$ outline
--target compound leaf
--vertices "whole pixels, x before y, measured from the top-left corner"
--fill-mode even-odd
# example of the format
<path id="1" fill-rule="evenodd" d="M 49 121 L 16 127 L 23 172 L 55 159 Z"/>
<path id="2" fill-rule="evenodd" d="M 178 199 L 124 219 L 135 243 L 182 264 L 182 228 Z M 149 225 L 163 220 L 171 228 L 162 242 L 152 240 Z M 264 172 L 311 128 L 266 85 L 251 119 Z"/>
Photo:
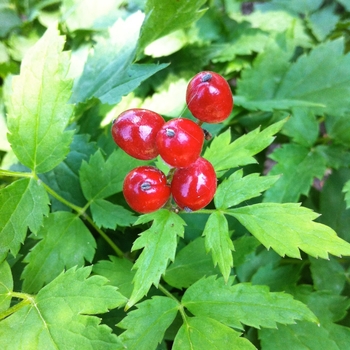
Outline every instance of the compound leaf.
<path id="1" fill-rule="evenodd" d="M 173 350 L 214 350 L 229 349 L 252 350 L 256 349 L 254 345 L 247 340 L 246 338 L 240 337 L 240 333 L 212 318 L 200 316 L 202 317 L 190 317 L 186 319 L 186 323 L 179 330 L 175 338 L 173 346 Z"/>
<path id="2" fill-rule="evenodd" d="M 177 30 L 185 27 L 198 20 L 205 12 L 201 7 L 206 1 L 204 0 L 186 0 L 184 1 L 170 0 L 165 3 L 160 2 L 156 0 L 147 0 L 145 8 L 146 17 L 141 29 L 138 49 L 141 53 L 146 46 L 157 39 Z"/>
<path id="3" fill-rule="evenodd" d="M 232 286 L 232 280 L 225 284 L 222 278 L 216 279 L 216 276 L 211 276 L 200 280 L 188 288 L 182 299 L 182 303 L 190 312 L 196 316 L 201 316 L 213 318 L 231 327 L 242 329 L 242 324 L 248 325 L 257 328 L 263 327 L 270 328 L 276 328 L 276 323 L 289 324 L 295 323 L 295 320 L 305 320 L 313 322 L 317 322 L 316 316 L 301 302 L 293 299 L 291 295 L 285 293 L 269 292 L 268 286 L 254 286 L 248 283 L 240 283 Z"/>
<path id="4" fill-rule="evenodd" d="M 247 134 L 240 137 L 231 143 L 230 129 L 222 133 L 213 139 L 210 145 L 204 153 L 204 157 L 212 163 L 216 171 L 217 172 L 224 171 L 228 169 L 249 164 L 256 163 L 256 159 L 252 157 L 260 152 L 272 143 L 274 139 L 273 135 L 279 132 L 286 120 L 282 120 L 272 125 L 261 131 L 259 127 Z"/>
<path id="5" fill-rule="evenodd" d="M 225 179 L 218 187 L 214 199 L 215 206 L 219 209 L 225 209 L 239 204 L 252 198 L 260 196 L 262 192 L 270 188 L 279 178 L 279 176 L 260 176 L 256 173 L 250 174 L 244 177 L 243 176 L 243 170 L 239 170 L 234 173 L 227 179 Z"/>
<path id="6" fill-rule="evenodd" d="M 301 145 L 295 144 L 284 144 L 281 148 L 277 148 L 269 157 L 278 163 L 272 168 L 269 174 L 272 175 L 282 174 L 282 175 L 275 185 L 266 191 L 264 195 L 264 202 L 297 202 L 301 194 L 307 195 L 312 184 L 315 178 L 322 178 L 326 170 L 326 160 L 319 152 L 311 150 Z"/>
<path id="7" fill-rule="evenodd" d="M 79 174 L 80 178 L 80 182 L 84 196 L 91 202 L 95 200 L 105 198 L 122 191 L 123 182 L 126 175 L 130 170 L 141 164 L 141 161 L 135 159 L 126 154 L 124 151 L 118 148 L 105 160 L 101 150 L 98 150 L 95 154 L 90 157 L 89 162 L 83 161 Z"/>
<path id="8" fill-rule="evenodd" d="M 129 308 L 142 298 L 148 291 L 153 283 L 156 287 L 161 276 L 165 271 L 169 261 L 174 261 L 177 244 L 177 236 L 183 237 L 185 222 L 176 213 L 163 209 L 154 213 L 141 216 L 135 224 L 145 223 L 153 220 L 152 226 L 148 230 L 144 231 L 138 239 L 133 243 L 132 251 L 143 248 L 142 252 L 135 263 L 133 269 L 137 269 L 134 279 L 133 278 L 134 288 L 132 294 L 125 308 Z"/>
<path id="9" fill-rule="evenodd" d="M 21 65 L 20 75 L 12 77 L 12 90 L 10 94 L 8 106 L 9 112 L 7 121 L 9 133 L 8 138 L 14 152 L 21 163 L 37 173 L 43 173 L 52 169 L 62 161 L 69 151 L 69 147 L 73 136 L 73 131 L 65 131 L 73 111 L 73 105 L 67 104 L 71 94 L 72 81 L 65 79 L 69 66 L 69 57 L 68 52 L 62 52 L 65 37 L 59 35 L 58 30 L 54 27 L 50 27 L 43 36 L 26 54 Z"/>
<path id="10" fill-rule="evenodd" d="M 275 203 L 261 203 L 229 210 L 226 213 L 233 216 L 268 249 L 272 247 L 279 255 L 300 258 L 300 253 L 299 249 L 314 257 L 328 259 L 328 253 L 338 256 L 346 255 L 350 255 L 350 244 L 338 237 L 335 231 L 328 226 L 312 221 L 319 216 L 310 209 L 303 207 L 296 203 L 287 203 L 283 204 Z"/>
<path id="11" fill-rule="evenodd" d="M 171 324 L 175 318 L 178 312 L 178 304 L 173 300 L 167 297 L 156 296 L 137 305 L 137 309 L 130 312 L 117 326 L 127 330 L 121 334 L 120 339 L 126 345 L 127 349 L 134 350 L 143 350 L 156 349 L 157 346 L 163 338 L 166 330 Z"/>
<path id="12" fill-rule="evenodd" d="M 216 211 L 210 215 L 206 224 L 203 232 L 203 236 L 205 236 L 205 246 L 207 251 L 211 251 L 212 256 L 213 260 L 214 266 L 218 265 L 223 276 L 226 282 L 227 282 L 231 272 L 233 265 L 233 261 L 232 252 L 234 248 L 232 241 L 229 235 L 229 230 L 227 221 L 225 215 L 218 211 Z"/>
<path id="13" fill-rule="evenodd" d="M 1 243 L 0 248 L 0 255 L 5 254 L 10 250 L 12 255 L 16 256 L 26 236 L 28 226 L 35 235 L 43 223 L 44 216 L 47 216 L 49 212 L 49 199 L 47 194 L 40 182 L 33 179 L 29 179 L 25 178 L 14 182 L 0 191 L 0 239 Z"/>
<path id="14" fill-rule="evenodd" d="M 126 300 L 113 286 L 106 285 L 107 279 L 100 276 L 89 277 L 92 267 L 86 267 L 77 269 L 73 268 L 61 274 L 49 284 L 40 290 L 38 294 L 30 299 L 31 303 L 25 306 L 0 322 L 0 342 L 3 348 L 11 349 L 73 349 L 78 347 L 82 349 L 121 349 L 120 341 L 111 331 L 109 327 L 100 324 L 100 319 L 93 315 L 107 312 L 111 309 L 122 306 Z"/>
<path id="15" fill-rule="evenodd" d="M 49 215 L 44 222 L 44 226 L 39 231 L 35 239 L 41 239 L 22 261 L 27 263 L 21 276 L 24 280 L 22 289 L 26 292 L 31 293 L 37 293 L 43 285 L 48 283 L 60 274 L 64 269 L 68 269 L 75 266 L 83 266 L 86 259 L 91 263 L 95 253 L 96 245 L 95 240 L 90 232 L 78 216 L 68 212 L 56 212 Z"/>
<path id="16" fill-rule="evenodd" d="M 124 95 L 126 95 L 139 86 L 141 82 L 167 66 L 167 64 L 133 64 L 135 56 L 139 35 L 140 28 L 145 16 L 140 12 L 136 12 L 125 19 L 118 19 L 109 31 L 109 38 L 100 37 L 93 51 L 89 56 L 85 65 L 84 70 L 79 80 L 75 83 L 71 100 L 73 102 L 84 102 L 94 97 L 100 99 L 102 103 L 114 104 L 118 103 Z"/>

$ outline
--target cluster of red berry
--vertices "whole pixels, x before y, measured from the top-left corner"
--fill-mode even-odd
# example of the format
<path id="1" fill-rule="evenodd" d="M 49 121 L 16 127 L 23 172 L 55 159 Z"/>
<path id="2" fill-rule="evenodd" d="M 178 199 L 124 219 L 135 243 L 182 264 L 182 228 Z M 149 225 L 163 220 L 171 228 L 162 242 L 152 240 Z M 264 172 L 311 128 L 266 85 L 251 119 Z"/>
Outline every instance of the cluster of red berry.
<path id="1" fill-rule="evenodd" d="M 204 71 L 194 76 L 187 86 L 186 97 L 186 103 L 193 116 L 198 119 L 198 123 L 181 117 L 172 119 L 167 122 L 158 114 L 146 109 L 136 108 L 127 110 L 122 113 L 113 121 L 112 130 L 112 136 L 117 145 L 132 157 L 142 160 L 151 160 L 159 155 L 171 167 L 167 177 L 160 169 L 153 166 L 140 166 L 128 173 L 124 181 L 123 188 L 124 197 L 131 208 L 140 213 L 148 213 L 159 209 L 165 205 L 171 197 L 180 209 L 191 211 L 198 210 L 206 206 L 213 199 L 217 185 L 216 175 L 212 164 L 201 156 L 205 133 L 201 127 L 202 123 L 219 123 L 226 119 L 232 111 L 233 105 L 233 100 L 230 86 L 222 76 L 214 72 Z"/>

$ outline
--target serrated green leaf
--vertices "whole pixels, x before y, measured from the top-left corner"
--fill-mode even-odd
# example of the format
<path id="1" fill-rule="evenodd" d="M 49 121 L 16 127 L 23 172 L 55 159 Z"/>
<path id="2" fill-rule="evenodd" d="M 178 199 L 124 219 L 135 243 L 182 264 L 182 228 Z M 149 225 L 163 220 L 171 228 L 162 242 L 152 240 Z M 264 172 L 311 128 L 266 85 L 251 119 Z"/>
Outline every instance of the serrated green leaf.
<path id="1" fill-rule="evenodd" d="M 329 253 L 337 256 L 350 255 L 350 244 L 338 237 L 335 231 L 328 226 L 312 221 L 319 216 L 310 209 L 303 207 L 296 203 L 288 203 L 284 204 L 272 203 L 261 203 L 235 209 L 230 209 L 226 213 L 233 216 L 268 249 L 272 247 L 279 255 L 300 258 L 300 254 L 299 249 L 312 256 L 327 259 Z"/>
<path id="2" fill-rule="evenodd" d="M 33 179 L 20 179 L 0 191 L 0 239 L 1 243 L 0 248 L 0 254 L 7 253 L 9 249 L 11 254 L 16 256 L 26 236 L 28 227 L 35 235 L 43 223 L 44 216 L 47 216 L 49 212 L 49 199 L 47 194 L 40 182 Z"/>
<path id="3" fill-rule="evenodd" d="M 250 254 L 256 250 L 256 249 L 260 244 L 260 243 L 256 238 L 252 236 L 245 235 L 233 241 L 235 249 L 236 250 L 232 252 L 234 261 L 234 266 L 237 267 L 244 264 L 249 257 Z"/>
<path id="4" fill-rule="evenodd" d="M 10 306 L 11 302 L 11 293 L 10 293 L 13 289 L 13 279 L 11 269 L 7 261 L 5 260 L 0 263 L 0 313 L 7 310 Z"/>
<path id="5" fill-rule="evenodd" d="M 214 266 L 218 265 L 222 274 L 224 278 L 225 282 L 227 282 L 230 275 L 233 265 L 233 261 L 232 252 L 234 248 L 232 241 L 229 235 L 229 230 L 227 221 L 225 215 L 218 211 L 216 211 L 209 216 L 209 217 L 203 232 L 203 236 L 205 237 L 205 246 L 207 251 L 211 252 Z"/>
<path id="6" fill-rule="evenodd" d="M 158 285 L 160 277 L 165 271 L 169 261 L 174 261 L 177 244 L 177 236 L 183 237 L 185 223 L 176 213 L 163 209 L 150 214 L 142 215 L 135 224 L 139 224 L 153 221 L 152 225 L 148 230 L 144 231 L 138 239 L 134 243 L 132 247 L 132 251 L 144 248 L 142 252 L 135 263 L 133 269 L 137 269 L 134 279 L 133 278 L 134 288 L 132 294 L 125 308 L 129 308 L 142 298 L 148 291 L 152 284 Z"/>
<path id="7" fill-rule="evenodd" d="M 133 265 L 130 260 L 118 258 L 114 256 L 110 256 L 110 261 L 103 260 L 99 260 L 93 267 L 93 272 L 104 277 L 108 279 L 110 284 L 117 287 L 121 294 L 127 297 L 130 297 L 133 288 L 132 281 L 135 273 L 132 270 Z"/>
<path id="8" fill-rule="evenodd" d="M 123 182 L 127 173 L 134 168 L 144 163 L 129 156 L 125 152 L 118 148 L 105 160 L 101 150 L 96 151 L 96 153 L 90 157 L 89 162 L 83 161 L 82 165 L 79 172 L 80 182 L 84 196 L 91 202 L 94 200 L 105 198 L 122 191 Z"/>
<path id="9" fill-rule="evenodd" d="M 295 320 L 305 320 L 313 322 L 317 322 L 316 316 L 301 302 L 293 299 L 291 295 L 284 293 L 269 292 L 268 286 L 254 286 L 248 283 L 240 283 L 232 286 L 232 281 L 225 284 L 223 279 L 212 276 L 211 277 L 200 280 L 188 288 L 183 297 L 181 302 L 190 312 L 196 316 L 201 316 L 213 318 L 231 327 L 242 329 L 242 324 L 248 325 L 257 328 L 263 327 L 270 328 L 277 328 L 277 323 L 288 324 L 295 323 Z"/>
<path id="10" fill-rule="evenodd" d="M 311 147 L 315 142 L 319 134 L 319 124 L 312 110 L 305 108 L 292 108 L 291 116 L 288 121 L 284 126 L 282 132 L 286 135 L 292 138 L 293 141 L 306 147 Z"/>
<path id="11" fill-rule="evenodd" d="M 252 198 L 260 196 L 262 192 L 270 188 L 279 178 L 279 176 L 260 176 L 256 172 L 243 177 L 243 170 L 239 170 L 234 173 L 227 179 L 225 179 L 218 187 L 214 199 L 215 206 L 219 209 L 225 209 L 239 204 Z"/>
<path id="12" fill-rule="evenodd" d="M 106 284 L 107 280 L 99 275 L 88 278 L 91 271 L 91 267 L 77 269 L 73 268 L 60 275 L 49 284 L 39 291 L 37 295 L 30 298 L 31 303 L 0 322 L 0 342 L 5 349 L 72 349 L 76 348 L 87 349 L 122 349 L 119 339 L 114 335 L 109 327 L 100 324 L 100 320 L 93 314 L 107 313 L 109 309 L 119 307 L 125 303 L 125 298 L 113 287 Z"/>
<path id="13" fill-rule="evenodd" d="M 211 318 L 201 316 L 203 317 L 190 317 L 186 319 L 186 323 L 179 330 L 175 338 L 172 350 L 221 350 L 223 349 L 228 350 L 232 349 L 249 350 L 253 350 L 257 348 L 245 338 L 240 337 L 240 333 L 225 325 Z"/>
<path id="14" fill-rule="evenodd" d="M 22 289 L 28 293 L 37 293 L 43 285 L 50 282 L 64 270 L 76 266 L 83 266 L 86 259 L 91 263 L 95 253 L 96 243 L 92 235 L 78 216 L 68 212 L 56 212 L 49 215 L 44 222 L 44 226 L 39 231 L 35 239 L 41 239 L 23 260 L 27 264 L 23 271 L 21 278 L 24 279 Z"/>
<path id="15" fill-rule="evenodd" d="M 205 2 L 205 0 L 188 0 L 182 1 L 170 0 L 165 3 L 154 0 L 147 0 L 145 7 L 145 11 L 146 17 L 141 29 L 138 50 L 141 53 L 146 46 L 157 39 L 177 30 L 185 27 L 196 21 L 204 14 L 205 10 L 201 9 L 202 6 Z"/>
<path id="16" fill-rule="evenodd" d="M 325 158 L 327 166 L 332 168 L 335 169 L 344 168 L 342 167 L 348 168 L 350 165 L 350 154 L 347 147 L 342 145 L 328 144 L 330 145 L 319 145 L 315 147 L 315 152 L 317 152 Z"/>
<path id="17" fill-rule="evenodd" d="M 288 63 L 289 57 L 284 55 L 284 51 L 277 47 L 272 51 L 260 54 L 255 62 L 253 69 L 244 71 L 238 83 L 237 93 L 242 99 L 235 99 L 236 103 L 250 109 L 261 109 L 269 112 L 275 109 L 284 109 L 309 106 L 316 113 L 340 113 L 350 108 L 350 102 L 346 97 L 350 92 L 349 78 L 350 74 L 350 54 L 343 55 L 345 41 L 341 38 L 336 40 L 323 43 L 312 50 L 309 55 L 303 55 L 293 64 Z M 267 82 L 261 88 L 260 81 Z"/>
<path id="18" fill-rule="evenodd" d="M 179 289 L 186 288 L 204 276 L 216 275 L 220 272 L 218 267 L 214 267 L 211 255 L 206 252 L 204 239 L 202 237 L 198 237 L 193 241 L 188 244 L 182 249 L 177 254 L 174 262 L 169 265 L 163 278 L 170 285 Z"/>
<path id="19" fill-rule="evenodd" d="M 350 134 L 349 130 L 350 126 L 350 122 L 349 113 L 339 114 L 333 112 L 332 115 L 326 117 L 325 124 L 328 136 L 337 144 L 344 145 L 348 147 L 350 146 Z"/>
<path id="20" fill-rule="evenodd" d="M 130 312 L 117 326 L 127 330 L 121 334 L 120 338 L 127 349 L 134 350 L 143 350 L 156 349 L 157 346 L 163 338 L 166 330 L 171 324 L 177 315 L 179 306 L 175 301 L 167 297 L 156 296 L 150 299 L 140 303 L 137 305 L 137 309 Z"/>
<path id="21" fill-rule="evenodd" d="M 342 191 L 343 192 L 345 193 L 345 198 L 346 206 L 347 210 L 350 206 L 350 180 L 348 180 L 345 184 Z"/>
<path id="22" fill-rule="evenodd" d="M 264 195 L 264 202 L 297 202 L 302 194 L 307 195 L 314 180 L 314 178 L 322 179 L 327 168 L 325 159 L 319 153 L 297 144 L 284 144 L 281 148 L 277 148 L 269 157 L 277 163 L 268 174 L 274 175 L 278 174 L 282 175 L 273 187 L 267 190 Z"/>
<path id="23" fill-rule="evenodd" d="M 98 227 L 103 227 L 111 229 L 114 229 L 118 226 L 129 226 L 135 222 L 136 218 L 133 213 L 126 209 L 121 205 L 117 205 L 103 199 L 96 199 L 91 205 L 91 210 L 94 221 Z"/>
<path id="24" fill-rule="evenodd" d="M 118 103 L 122 97 L 133 91 L 143 81 L 160 70 L 166 67 L 168 64 L 133 64 L 141 25 L 145 16 L 141 12 L 137 12 L 123 20 L 118 19 L 109 32 L 109 38 L 99 38 L 98 43 L 95 45 L 94 50 L 89 56 L 85 65 L 84 70 L 78 81 L 75 83 L 71 100 L 73 102 L 84 102 L 94 97 L 100 99 L 102 103 L 114 104 Z"/>
<path id="25" fill-rule="evenodd" d="M 73 131 L 64 131 L 73 112 L 73 105 L 67 104 L 71 94 L 72 82 L 65 79 L 68 70 L 69 62 L 68 52 L 62 52 L 65 37 L 59 35 L 58 30 L 54 27 L 50 27 L 36 44 L 28 50 L 22 62 L 20 75 L 12 77 L 12 89 L 8 106 L 9 110 L 7 122 L 9 131 L 8 138 L 14 152 L 22 164 L 28 167 L 36 173 L 43 173 L 52 169 L 62 161 L 69 151 L 69 146 L 72 140 Z"/>
<path id="26" fill-rule="evenodd" d="M 336 25 L 339 20 L 339 16 L 335 13 L 335 4 L 330 4 L 332 5 L 322 7 L 322 9 L 311 14 L 308 19 L 308 24 L 313 33 L 318 40 L 321 41 L 325 40 L 328 35 L 335 29 Z"/>
<path id="27" fill-rule="evenodd" d="M 274 139 L 273 135 L 279 132 L 286 120 L 283 120 L 268 127 L 262 131 L 258 128 L 240 137 L 231 143 L 230 129 L 222 133 L 213 139 L 209 147 L 205 151 L 203 157 L 210 161 L 213 165 L 216 171 L 217 172 L 224 171 L 228 169 L 249 164 L 256 163 L 256 159 L 252 157 L 260 152 L 272 143 Z"/>

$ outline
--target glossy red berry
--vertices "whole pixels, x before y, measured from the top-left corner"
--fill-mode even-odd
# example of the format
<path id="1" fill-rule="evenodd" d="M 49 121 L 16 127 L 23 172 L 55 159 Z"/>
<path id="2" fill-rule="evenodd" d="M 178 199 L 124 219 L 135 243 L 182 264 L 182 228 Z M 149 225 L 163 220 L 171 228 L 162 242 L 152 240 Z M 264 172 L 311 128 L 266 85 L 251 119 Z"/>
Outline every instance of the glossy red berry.
<path id="1" fill-rule="evenodd" d="M 230 114 L 233 108 L 233 99 L 230 87 L 226 80 L 220 75 L 214 72 L 208 71 L 204 71 L 195 75 L 188 84 L 186 94 L 186 99 L 187 105 L 194 117 L 203 122 L 212 123 L 219 123 L 225 120 Z"/>
<path id="2" fill-rule="evenodd" d="M 191 120 L 182 118 L 176 118 L 167 122 L 163 125 L 158 133 L 156 140 L 159 153 L 164 161 L 171 166 L 176 167 L 184 167 L 188 166 L 195 161 L 200 156 L 204 141 L 204 133 L 201 127 Z"/>
<path id="3" fill-rule="evenodd" d="M 156 135 L 165 122 L 163 118 L 158 114 L 152 111 L 146 109 L 134 108 L 125 111 L 119 115 L 117 119 L 114 120 L 112 127 L 112 136 L 116 144 L 128 154 L 136 159 L 145 160 L 149 160 L 158 156 L 158 151 L 156 145 Z"/>
<path id="4" fill-rule="evenodd" d="M 211 163 L 205 159 L 200 157 L 197 161 L 189 166 L 190 167 L 176 169 L 174 173 L 171 185 L 171 190 L 173 198 L 177 205 L 182 209 L 194 211 L 201 209 L 208 205 L 213 198 L 216 191 L 217 185 L 216 173 Z"/>
<path id="5" fill-rule="evenodd" d="M 125 178 L 123 185 L 123 193 L 126 201 L 132 209 L 140 213 L 147 213 L 155 211 L 161 208 L 169 199 L 171 192 L 170 187 L 167 183 L 166 175 L 160 170 L 152 166 L 140 166 L 129 172 Z"/>

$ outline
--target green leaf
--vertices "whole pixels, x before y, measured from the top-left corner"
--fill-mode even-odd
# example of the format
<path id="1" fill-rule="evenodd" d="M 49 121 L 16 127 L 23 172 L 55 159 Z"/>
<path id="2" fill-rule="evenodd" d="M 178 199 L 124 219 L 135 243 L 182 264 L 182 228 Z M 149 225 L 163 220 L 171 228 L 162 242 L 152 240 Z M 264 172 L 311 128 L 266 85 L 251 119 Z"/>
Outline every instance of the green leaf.
<path id="1" fill-rule="evenodd" d="M 145 10 L 146 17 L 141 29 L 138 51 L 141 53 L 146 46 L 155 40 L 179 29 L 183 29 L 199 19 L 205 12 L 205 10 L 201 9 L 202 5 L 207 1 L 203 0 L 188 0 L 182 1 L 170 0 L 165 3 L 154 0 L 147 0 Z"/>
<path id="2" fill-rule="evenodd" d="M 78 216 L 68 212 L 56 212 L 51 214 L 44 222 L 44 226 L 39 231 L 35 239 L 41 239 L 23 260 L 27 264 L 22 273 L 23 285 L 23 291 L 30 293 L 37 293 L 43 285 L 50 282 L 64 270 L 76 266 L 83 266 L 86 259 L 91 263 L 95 253 L 96 243 L 92 235 Z"/>
<path id="3" fill-rule="evenodd" d="M 134 243 L 132 247 L 132 251 L 144 248 L 134 265 L 133 269 L 137 269 L 134 279 L 133 278 L 134 288 L 132 294 L 125 308 L 129 308 L 142 298 L 148 291 L 152 284 L 158 285 L 160 277 L 166 270 L 169 260 L 174 262 L 177 244 L 177 236 L 183 237 L 185 223 L 176 213 L 163 209 L 153 213 L 140 216 L 135 224 L 141 224 L 153 221 L 152 225 L 148 230 L 144 231 L 138 239 Z"/>
<path id="4" fill-rule="evenodd" d="M 284 109 L 309 106 L 316 113 L 340 113 L 350 108 L 350 102 L 346 97 L 350 92 L 349 78 L 350 74 L 350 54 L 343 55 L 345 41 L 341 38 L 336 40 L 323 43 L 316 47 L 307 55 L 302 56 L 293 64 L 288 63 L 289 57 L 285 55 L 283 50 L 278 47 L 265 53 L 261 53 L 255 62 L 253 69 L 244 71 L 238 83 L 237 95 L 244 97 L 235 99 L 236 103 L 250 109 L 258 109 L 269 111 L 276 109 Z M 261 82 L 266 82 L 261 87 Z"/>
<path id="5" fill-rule="evenodd" d="M 121 294 L 127 297 L 130 297 L 133 288 L 132 283 L 133 278 L 135 273 L 132 270 L 133 265 L 130 260 L 118 258 L 114 256 L 110 256 L 110 261 L 103 260 L 99 260 L 93 267 L 93 272 L 104 277 L 108 279 L 110 284 L 118 288 Z"/>
<path id="6" fill-rule="evenodd" d="M 25 239 L 28 227 L 35 235 L 42 225 L 44 216 L 47 216 L 49 212 L 49 199 L 47 194 L 40 182 L 33 179 L 26 178 L 14 182 L 0 191 L 0 239 L 1 243 L 0 250 L 0 255 L 6 253 L 10 250 L 11 254 L 16 256 Z"/>
<path id="7" fill-rule="evenodd" d="M 125 344 L 126 348 L 132 350 L 143 350 L 156 349 L 157 345 L 162 341 L 165 331 L 171 324 L 175 318 L 178 312 L 178 304 L 173 300 L 167 297 L 156 296 L 150 299 L 140 303 L 137 305 L 137 309 L 130 312 L 117 326 L 127 330 L 119 336 L 124 345 Z"/>
<path id="8" fill-rule="evenodd" d="M 88 278 L 91 271 L 91 267 L 77 269 L 73 268 L 62 274 L 29 299 L 31 303 L 0 322 L 0 342 L 4 348 L 11 349 L 72 349 L 76 348 L 87 349 L 121 349 L 120 342 L 107 326 L 100 324 L 100 320 L 94 314 L 106 313 L 110 309 L 119 307 L 125 303 L 125 299 L 115 288 L 106 284 L 107 280 L 99 275 Z"/>
<path id="9" fill-rule="evenodd" d="M 350 255 L 350 244 L 338 237 L 332 228 L 313 221 L 319 215 L 309 209 L 299 205 L 301 204 L 291 203 L 282 204 L 274 203 L 260 203 L 244 207 L 228 210 L 226 213 L 233 216 L 268 249 L 272 247 L 279 255 L 300 258 L 300 253 L 299 249 L 312 256 L 327 259 L 329 253 L 337 256 Z"/>
<path id="10" fill-rule="evenodd" d="M 239 204 L 252 198 L 260 196 L 262 192 L 266 190 L 272 186 L 279 178 L 279 176 L 260 176 L 256 172 L 243 177 L 243 170 L 239 170 L 234 173 L 227 179 L 225 179 L 218 187 L 214 199 L 215 206 L 219 209 L 225 209 Z"/>
<path id="11" fill-rule="evenodd" d="M 292 138 L 293 141 L 306 147 L 312 147 L 316 141 L 319 134 L 319 124 L 314 114 L 311 109 L 305 108 L 296 108 L 292 108 L 292 113 L 291 117 L 288 121 L 284 126 L 282 132 L 286 135 Z"/>
<path id="12" fill-rule="evenodd" d="M 105 160 L 101 150 L 97 150 L 95 154 L 90 157 L 89 162 L 83 161 L 79 174 L 80 182 L 84 196 L 91 202 L 94 200 L 105 198 L 122 191 L 123 182 L 127 173 L 134 168 L 144 163 L 129 156 L 122 150 L 118 148 Z"/>
<path id="13" fill-rule="evenodd" d="M 7 261 L 5 260 L 0 263 L 0 313 L 7 310 L 10 307 L 11 303 L 11 293 L 13 289 L 13 279 L 11 269 Z"/>
<path id="14" fill-rule="evenodd" d="M 98 227 L 103 227 L 111 229 L 116 229 L 117 226 L 129 226 L 134 223 L 136 219 L 132 212 L 131 212 L 120 205 L 117 205 L 103 199 L 96 199 L 91 205 L 91 210 L 94 221 Z"/>
<path id="15" fill-rule="evenodd" d="M 244 264 L 249 258 L 249 255 L 255 251 L 256 249 L 260 244 L 260 243 L 255 237 L 247 235 L 245 235 L 233 241 L 235 249 L 235 251 L 233 251 L 234 266 L 237 267 Z"/>
<path id="16" fill-rule="evenodd" d="M 251 350 L 256 349 L 254 345 L 244 338 L 240 337 L 240 333 L 209 317 L 188 317 L 183 325 L 178 332 L 175 338 L 172 350 L 217 350 L 228 349 Z"/>
<path id="17" fill-rule="evenodd" d="M 346 193 L 345 194 L 346 209 L 348 209 L 350 206 L 350 180 L 348 180 L 345 184 L 343 188 L 342 192 Z"/>
<path id="18" fill-rule="evenodd" d="M 109 31 L 109 38 L 100 37 L 94 48 L 94 50 L 89 56 L 85 65 L 84 70 L 79 80 L 75 83 L 71 100 L 73 102 L 84 102 L 94 97 L 100 99 L 102 103 L 114 104 L 118 103 L 123 96 L 131 92 L 140 85 L 140 83 L 149 77 L 167 66 L 167 64 L 133 64 L 141 25 L 145 16 L 141 12 L 137 12 L 123 20 L 119 18 Z"/>
<path id="19" fill-rule="evenodd" d="M 54 27 L 50 27 L 36 44 L 28 50 L 22 62 L 20 75 L 12 78 L 12 89 L 8 106 L 9 112 L 7 121 L 9 131 L 8 138 L 14 152 L 21 163 L 37 173 L 43 173 L 52 169 L 62 161 L 69 151 L 69 147 L 73 136 L 73 131 L 64 131 L 73 112 L 73 106 L 67 103 L 70 97 L 72 82 L 65 79 L 69 66 L 69 52 L 62 52 L 65 37 L 59 35 L 58 30 Z"/>
<path id="20" fill-rule="evenodd" d="M 200 280 L 188 288 L 182 299 L 182 303 L 193 315 L 198 316 L 210 317 L 231 327 L 242 329 L 242 324 L 258 328 L 262 327 L 271 328 L 277 328 L 276 323 L 289 324 L 295 323 L 295 320 L 305 320 L 313 322 L 317 322 L 315 315 L 301 302 L 293 299 L 291 295 L 284 293 L 269 292 L 268 286 L 254 286 L 248 283 L 240 283 L 232 286 L 232 281 L 225 284 L 222 278 L 216 279 L 215 275 L 210 277 Z"/>
<path id="21" fill-rule="evenodd" d="M 334 30 L 339 20 L 339 16 L 334 13 L 335 7 L 333 3 L 332 5 L 324 7 L 318 11 L 312 13 L 308 19 L 308 24 L 316 38 L 320 41 L 325 40 L 328 35 Z"/>
<path id="22" fill-rule="evenodd" d="M 320 153 L 314 151 L 297 144 L 284 144 L 281 148 L 277 148 L 269 157 L 273 160 L 277 162 L 269 173 L 270 175 L 283 174 L 273 187 L 267 190 L 264 195 L 264 202 L 297 202 L 301 194 L 308 195 L 309 190 L 315 178 L 322 179 L 326 170 L 326 162 Z"/>
<path id="23" fill-rule="evenodd" d="M 326 128 L 328 136 L 337 144 L 344 145 L 348 147 L 350 146 L 350 134 L 349 130 L 350 126 L 350 122 L 349 113 L 339 114 L 333 112 L 331 116 L 326 116 L 325 123 Z"/>
<path id="24" fill-rule="evenodd" d="M 206 224 L 203 234 L 205 238 L 205 246 L 207 251 L 211 251 L 212 256 L 213 260 L 214 266 L 218 265 L 222 274 L 224 278 L 225 282 L 227 282 L 230 275 L 233 265 L 233 261 L 232 252 L 234 248 L 232 241 L 229 235 L 229 231 L 228 224 L 226 218 L 223 213 L 216 211 L 210 215 Z"/>
<path id="25" fill-rule="evenodd" d="M 231 139 L 230 130 L 225 131 L 213 139 L 209 147 L 204 151 L 204 157 L 212 163 L 217 173 L 218 172 L 233 168 L 249 164 L 256 163 L 254 156 L 272 143 L 274 139 L 273 135 L 279 132 L 286 120 L 283 120 L 272 125 L 261 131 L 259 127 L 247 134 L 240 137 L 231 143 Z"/>
<path id="26" fill-rule="evenodd" d="M 169 265 L 163 278 L 170 285 L 179 289 L 186 288 L 204 276 L 217 275 L 219 271 L 218 267 L 214 267 L 211 255 L 206 252 L 204 238 L 199 237 L 182 248 L 177 254 L 174 262 Z"/>
<path id="27" fill-rule="evenodd" d="M 10 33 L 14 28 L 22 26 L 21 25 L 21 20 L 15 10 L 14 6 L 7 0 L 1 0 L 0 9 L 0 24 L 1 22 L 0 31 L 0 37 L 4 37 Z"/>

